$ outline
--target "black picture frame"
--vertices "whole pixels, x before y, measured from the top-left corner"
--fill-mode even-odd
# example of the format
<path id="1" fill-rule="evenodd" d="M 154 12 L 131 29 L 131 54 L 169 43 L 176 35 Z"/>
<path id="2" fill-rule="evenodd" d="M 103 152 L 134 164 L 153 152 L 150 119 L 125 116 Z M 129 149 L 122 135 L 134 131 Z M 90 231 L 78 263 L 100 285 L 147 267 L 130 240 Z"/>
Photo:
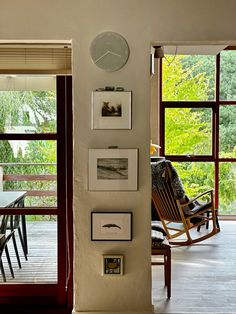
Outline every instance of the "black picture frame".
<path id="1" fill-rule="evenodd" d="M 94 241 L 132 241 L 132 212 L 110 212 L 100 211 L 98 212 L 91 212 L 91 240 Z"/>

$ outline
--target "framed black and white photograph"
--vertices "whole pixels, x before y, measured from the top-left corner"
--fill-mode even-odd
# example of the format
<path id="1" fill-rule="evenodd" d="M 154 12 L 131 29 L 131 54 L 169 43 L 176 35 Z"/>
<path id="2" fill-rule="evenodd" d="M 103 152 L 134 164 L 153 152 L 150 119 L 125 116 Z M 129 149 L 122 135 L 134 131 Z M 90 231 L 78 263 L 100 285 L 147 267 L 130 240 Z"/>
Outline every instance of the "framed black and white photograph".
<path id="1" fill-rule="evenodd" d="M 132 212 L 91 212 L 91 241 L 132 241 Z"/>
<path id="2" fill-rule="evenodd" d="M 94 91 L 92 94 L 92 129 L 131 129 L 131 91 Z"/>
<path id="3" fill-rule="evenodd" d="M 113 254 L 115 255 L 103 255 L 102 262 L 102 273 L 103 275 L 114 276 L 121 276 L 123 275 L 123 271 L 124 259 L 123 255 Z"/>
<path id="4" fill-rule="evenodd" d="M 89 176 L 89 191 L 99 191 L 104 190 L 109 191 L 116 190 L 120 191 L 137 190 L 138 188 L 138 149 L 89 149 L 89 163 L 88 168 Z"/>

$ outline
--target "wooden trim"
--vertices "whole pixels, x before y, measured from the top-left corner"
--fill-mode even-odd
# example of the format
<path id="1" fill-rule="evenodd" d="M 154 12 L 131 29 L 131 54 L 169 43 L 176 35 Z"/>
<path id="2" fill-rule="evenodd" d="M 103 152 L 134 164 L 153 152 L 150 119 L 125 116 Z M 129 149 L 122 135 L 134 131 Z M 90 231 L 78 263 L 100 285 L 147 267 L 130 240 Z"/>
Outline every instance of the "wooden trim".
<path id="1" fill-rule="evenodd" d="M 7 174 L 3 175 L 3 181 L 56 181 L 57 179 L 57 175 L 28 175 L 10 174 Z"/>
<path id="2" fill-rule="evenodd" d="M 66 146 L 66 160 L 67 182 L 67 188 L 66 192 L 67 194 L 66 199 L 67 203 L 66 212 L 66 233 L 69 246 L 67 248 L 67 272 L 68 276 L 67 289 L 67 296 L 68 308 L 72 310 L 73 306 L 73 209 L 73 150 L 73 120 L 72 97 L 72 77 L 67 77 L 67 104 L 68 104 L 66 112 L 66 139 L 67 137 Z"/>
<path id="3" fill-rule="evenodd" d="M 166 108 L 213 108 L 216 104 L 216 102 L 214 101 L 178 101 L 162 101 L 163 106 Z"/>
<path id="4" fill-rule="evenodd" d="M 0 140 L 57 140 L 57 134 L 53 133 L 42 133 L 38 134 L 34 133 L 30 134 L 15 134 L 5 133 L 1 133 L 0 136 Z"/>
<path id="5" fill-rule="evenodd" d="M 56 207 L 19 207 L 15 208 L 0 208 L 0 215 L 5 214 L 6 214 L 6 210 L 9 215 L 58 215 L 58 208 Z"/>
<path id="6" fill-rule="evenodd" d="M 55 296 L 55 295 L 57 291 L 57 284 L 47 284 L 47 289 L 45 289 L 45 285 L 41 284 L 41 285 L 32 284 L 28 284 L 24 285 L 24 289 L 18 289 L 18 285 L 16 284 L 2 284 L 4 285 L 0 285 L 0 294 L 1 298 L 4 297 L 8 297 L 10 293 L 14 292 L 14 290 L 17 294 L 17 298 L 23 296 L 21 297 L 43 296 L 47 297 L 51 296 Z"/>
<path id="7" fill-rule="evenodd" d="M 58 195 L 56 191 L 36 190 L 30 190 L 32 191 L 27 191 L 26 197 L 27 196 L 56 196 Z"/>
<path id="8" fill-rule="evenodd" d="M 58 75 L 57 80 L 57 121 L 60 126 L 58 129 L 57 154 L 58 170 L 57 174 L 58 178 L 57 183 L 58 191 L 61 191 L 58 194 L 58 207 L 64 211 L 58 210 L 58 247 L 60 248 L 58 251 L 58 292 L 57 296 L 58 300 L 58 304 L 65 304 L 67 301 L 66 280 L 67 272 L 67 260 L 66 221 L 67 201 L 66 203 L 67 193 L 66 189 L 67 183 L 64 178 L 67 178 L 66 151 L 67 135 L 66 131 L 67 119 L 66 121 L 67 113 L 67 78 Z M 62 150 L 66 154 L 61 154 Z"/>

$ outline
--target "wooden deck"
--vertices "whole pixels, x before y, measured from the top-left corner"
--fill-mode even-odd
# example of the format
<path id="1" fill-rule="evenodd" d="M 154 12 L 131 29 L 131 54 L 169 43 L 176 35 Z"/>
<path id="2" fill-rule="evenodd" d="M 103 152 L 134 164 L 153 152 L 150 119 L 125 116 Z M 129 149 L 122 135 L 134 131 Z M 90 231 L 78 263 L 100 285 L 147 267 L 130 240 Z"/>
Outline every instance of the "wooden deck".
<path id="1" fill-rule="evenodd" d="M 236 255 L 236 221 L 220 221 L 221 228 L 221 232 L 209 239 L 193 246 L 172 248 L 172 296 L 170 300 L 166 300 L 166 291 L 163 284 L 163 266 L 152 266 L 153 286 L 153 301 L 155 313 L 186 314 L 214 314 L 236 314 Z M 29 247 L 28 261 L 25 261 L 19 244 L 18 244 L 21 255 L 22 269 L 19 269 L 13 251 L 11 254 L 15 275 L 15 279 L 12 280 L 6 263 L 7 283 L 56 282 L 57 278 L 56 259 L 57 255 L 56 246 L 56 222 L 28 222 L 27 224 Z"/>
<path id="2" fill-rule="evenodd" d="M 5 254 L 3 257 L 4 267 L 6 274 L 7 279 L 7 283 L 55 283 L 57 280 L 57 223 L 53 221 L 36 221 L 34 222 L 27 222 L 28 246 L 28 261 L 26 261 L 23 255 L 22 249 L 18 237 L 18 232 L 16 232 L 17 241 L 22 267 L 20 270 L 19 268 L 12 245 L 12 240 L 10 240 L 8 245 L 10 252 L 11 259 L 15 276 L 14 280 L 10 274 L 8 265 L 5 259 Z M 3 282 L 1 274 L 0 275 L 0 282 Z"/>
<path id="3" fill-rule="evenodd" d="M 221 232 L 209 239 L 193 246 L 181 247 L 172 247 L 172 296 L 170 300 L 166 300 L 166 291 L 163 287 L 163 267 L 159 266 L 152 266 L 153 290 L 153 302 L 156 313 L 163 313 L 186 314 L 192 313 L 196 314 L 200 313 L 215 314 L 236 314 L 236 262 L 236 221 L 220 221 Z"/>

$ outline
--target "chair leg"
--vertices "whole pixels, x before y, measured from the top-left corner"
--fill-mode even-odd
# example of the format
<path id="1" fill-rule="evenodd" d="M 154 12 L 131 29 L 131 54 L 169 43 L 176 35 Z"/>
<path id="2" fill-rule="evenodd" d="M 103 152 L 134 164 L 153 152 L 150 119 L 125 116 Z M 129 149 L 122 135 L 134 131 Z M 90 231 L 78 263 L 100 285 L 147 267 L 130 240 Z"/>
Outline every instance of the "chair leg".
<path id="1" fill-rule="evenodd" d="M 165 259 L 165 286 L 167 286 L 167 298 L 169 299 L 171 296 L 171 252 L 169 249 L 168 251 L 164 257 Z"/>
<path id="2" fill-rule="evenodd" d="M 13 232 L 12 236 L 13 244 L 17 260 L 19 267 L 20 268 L 22 268 L 21 265 L 19 254 L 16 241 L 15 235 Z"/>
<path id="3" fill-rule="evenodd" d="M 0 268 L 3 279 L 4 282 L 6 282 L 6 277 L 3 265 L 2 260 L 1 258 L 0 263 Z"/>
<path id="4" fill-rule="evenodd" d="M 216 214 L 216 224 L 218 229 L 220 229 L 218 218 L 218 214 Z"/>
<path id="5" fill-rule="evenodd" d="M 218 218 L 218 216 L 216 213 L 216 224 L 218 229 L 220 229 Z M 207 220 L 206 225 L 206 229 L 209 229 L 209 220 Z M 206 213 L 208 219 L 210 216 L 210 211 L 209 211 L 207 212 Z M 200 225 L 197 227 L 197 231 L 199 232 L 202 225 Z"/>
<path id="6" fill-rule="evenodd" d="M 206 229 L 209 229 L 209 219 L 206 224 Z M 207 213 L 206 212 L 207 215 L 208 220 L 210 216 L 210 212 L 208 210 Z"/>
<path id="7" fill-rule="evenodd" d="M 5 251 L 9 267 L 12 277 L 12 278 L 16 278 L 14 276 L 14 274 L 11 261 L 7 245 L 5 247 Z"/>
<path id="8" fill-rule="evenodd" d="M 216 225 L 219 230 L 220 228 L 218 219 L 218 215 L 216 212 Z M 208 220 L 206 224 L 206 229 L 209 229 L 209 220 Z M 209 219 L 210 216 L 210 212 L 207 212 L 207 216 Z"/>
<path id="9" fill-rule="evenodd" d="M 20 227 L 19 229 L 18 227 L 18 232 L 22 248 L 24 254 L 25 260 L 28 260 L 27 255 L 27 251 L 23 238 L 21 231 Z"/>

